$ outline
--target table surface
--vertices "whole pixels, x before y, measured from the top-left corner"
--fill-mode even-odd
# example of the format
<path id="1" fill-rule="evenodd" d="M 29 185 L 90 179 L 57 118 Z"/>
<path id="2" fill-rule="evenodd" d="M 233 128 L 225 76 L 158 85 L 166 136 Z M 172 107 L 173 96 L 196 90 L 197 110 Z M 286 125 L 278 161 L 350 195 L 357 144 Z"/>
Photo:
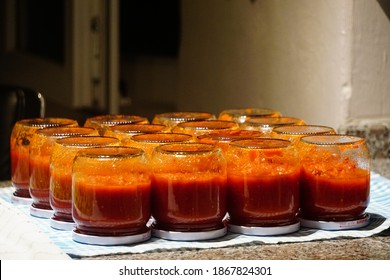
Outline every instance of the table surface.
<path id="1" fill-rule="evenodd" d="M 190 260 L 230 260 L 234 259 L 239 260 L 317 260 L 321 259 L 334 260 L 390 260 L 390 228 L 370 237 L 360 238 L 342 238 L 300 242 L 275 244 L 251 244 L 237 245 L 230 247 L 206 249 L 165 250 L 161 252 L 137 253 L 132 253 L 87 257 L 81 257 L 75 259 L 91 259 L 96 260 L 100 259 L 109 260 Z M 390 178 L 390 165 L 388 160 L 374 162 L 372 170 L 385 177 Z M 0 187 L 7 185 L 0 183 Z"/>
<path id="2" fill-rule="evenodd" d="M 376 260 L 390 260 L 390 229 L 375 236 L 356 239 L 347 239 L 315 241 L 296 243 L 269 245 L 251 245 L 212 249 L 202 249 L 179 251 L 170 251 L 134 254 L 115 255 L 92 257 L 84 257 L 80 259 L 130 260 L 159 260 L 163 259 L 176 260 L 279 260 Z"/>

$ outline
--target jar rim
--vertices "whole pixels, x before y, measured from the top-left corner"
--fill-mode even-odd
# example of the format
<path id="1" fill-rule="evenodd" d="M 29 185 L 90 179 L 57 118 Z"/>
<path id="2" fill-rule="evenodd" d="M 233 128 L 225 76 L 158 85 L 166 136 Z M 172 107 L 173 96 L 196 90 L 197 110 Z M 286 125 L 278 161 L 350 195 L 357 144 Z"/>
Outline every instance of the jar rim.
<path id="1" fill-rule="evenodd" d="M 133 135 L 130 139 L 137 142 L 148 143 L 170 143 L 188 141 L 192 139 L 193 137 L 192 135 L 181 133 L 176 133 L 167 132 L 163 133 L 145 133 Z"/>
<path id="2" fill-rule="evenodd" d="M 348 145 L 365 142 L 365 139 L 357 136 L 344 134 L 330 134 L 326 135 L 317 135 L 305 136 L 299 139 L 301 140 L 299 141 L 309 144 L 321 146 L 347 145 Z"/>
<path id="3" fill-rule="evenodd" d="M 254 107 L 250 107 L 248 108 L 242 108 L 228 109 L 224 110 L 219 114 L 221 115 L 226 114 L 234 116 L 270 116 L 276 113 L 278 113 L 276 110 L 268 108 L 260 108 Z"/>
<path id="4" fill-rule="evenodd" d="M 133 123 L 129 124 L 121 124 L 112 126 L 110 129 L 112 132 L 125 133 L 145 133 L 145 131 L 149 131 L 149 127 L 151 129 L 155 128 L 157 129 L 152 131 L 160 131 L 159 128 L 162 130 L 166 128 L 167 128 L 167 126 L 162 124 L 153 124 L 147 123 L 149 124 L 143 123 L 145 124 L 139 123 Z"/>
<path id="5" fill-rule="evenodd" d="M 89 118 L 88 120 L 90 123 L 108 125 L 115 125 L 126 124 L 137 123 L 148 120 L 147 119 L 147 118 L 142 116 L 134 115 L 125 115 L 122 114 L 118 115 L 101 115 Z"/>
<path id="6" fill-rule="evenodd" d="M 175 121 L 177 122 L 192 121 L 208 119 L 213 117 L 213 114 L 208 112 L 203 112 L 197 111 L 191 112 L 193 111 L 183 111 L 181 112 L 168 112 L 157 114 L 156 117 L 157 118 L 165 120 Z"/>
<path id="7" fill-rule="evenodd" d="M 222 120 L 201 120 L 197 121 L 194 121 L 182 122 L 176 125 L 179 127 L 185 129 L 200 130 L 221 129 L 231 129 L 238 126 L 237 125 L 236 123 L 232 121 Z"/>
<path id="8" fill-rule="evenodd" d="M 259 131 L 251 130 L 222 130 L 218 131 L 215 131 L 205 134 L 197 136 L 198 140 L 206 139 L 208 138 L 215 141 L 227 141 L 225 142 L 241 139 L 257 137 L 262 137 L 263 133 Z"/>
<path id="9" fill-rule="evenodd" d="M 64 137 L 68 136 L 69 137 L 73 136 L 86 135 L 95 131 L 95 129 L 94 128 L 84 127 L 80 127 L 60 126 L 56 126 L 54 127 L 50 127 L 39 129 L 36 132 L 37 134 L 50 137 Z"/>
<path id="10" fill-rule="evenodd" d="M 282 116 L 277 116 L 273 117 L 271 116 L 267 116 L 265 117 L 256 117 L 248 119 L 245 123 L 247 125 L 259 126 L 268 127 L 274 127 L 284 125 L 293 125 L 300 121 L 300 119 L 294 117 Z"/>
<path id="11" fill-rule="evenodd" d="M 159 146 L 155 148 L 155 152 L 166 154 L 177 155 L 194 155 L 209 154 L 215 152 L 221 151 L 221 149 L 217 146 L 212 144 L 202 143 L 172 143 L 170 144 L 164 144 Z"/>
<path id="12" fill-rule="evenodd" d="M 273 138 L 254 138 L 252 139 L 247 139 L 235 140 L 229 143 L 232 147 L 233 146 L 240 148 L 247 149 L 281 149 L 289 147 L 291 145 L 291 141 L 283 139 Z"/>
<path id="13" fill-rule="evenodd" d="M 102 136 L 73 136 L 71 137 L 67 137 L 56 140 L 56 143 L 64 146 L 73 147 L 101 147 L 107 145 L 118 143 L 120 143 L 118 139 L 114 137 Z"/>
<path id="14" fill-rule="evenodd" d="M 77 121 L 69 118 L 58 118 L 48 117 L 44 118 L 38 118 L 22 119 L 16 123 L 25 126 L 40 128 L 48 128 L 53 127 L 66 126 L 74 124 L 77 124 Z"/>
<path id="15" fill-rule="evenodd" d="M 322 134 L 331 133 L 335 131 L 332 127 L 320 125 L 286 125 L 284 126 L 279 126 L 274 128 L 273 131 L 279 134 L 286 135 L 312 135 L 321 133 Z"/>
<path id="16" fill-rule="evenodd" d="M 78 158 L 90 158 L 103 159 L 124 158 L 132 158 L 140 156 L 143 156 L 145 153 L 142 149 L 134 147 L 122 146 L 108 146 L 106 147 L 95 147 L 87 149 L 84 149 L 78 152 L 76 156 Z"/>

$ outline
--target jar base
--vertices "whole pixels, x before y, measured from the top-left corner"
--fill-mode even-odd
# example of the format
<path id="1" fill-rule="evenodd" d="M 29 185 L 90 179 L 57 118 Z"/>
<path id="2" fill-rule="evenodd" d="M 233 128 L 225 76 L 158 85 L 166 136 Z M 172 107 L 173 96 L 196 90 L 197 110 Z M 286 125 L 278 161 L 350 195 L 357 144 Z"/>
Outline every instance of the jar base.
<path id="1" fill-rule="evenodd" d="M 38 208 L 31 205 L 30 208 L 30 215 L 34 217 L 46 219 L 50 219 L 53 216 L 54 212 L 53 210 L 47 209 Z"/>
<path id="2" fill-rule="evenodd" d="M 262 236 L 281 235 L 290 233 L 298 231 L 300 228 L 300 221 L 289 225 L 279 226 L 264 227 L 264 226 L 259 227 L 251 226 L 252 227 L 246 226 L 242 226 L 230 224 L 228 224 L 228 228 L 230 232 L 235 233 L 243 234 L 245 235 Z"/>
<path id="3" fill-rule="evenodd" d="M 50 225 L 53 229 L 66 231 L 70 231 L 74 229 L 75 228 L 75 224 L 74 222 L 70 222 L 62 221 L 55 219 L 52 216 L 50 219 Z"/>
<path id="4" fill-rule="evenodd" d="M 16 196 L 14 193 L 11 198 L 11 202 L 14 204 L 23 205 L 31 205 L 33 201 L 31 197 L 26 197 Z"/>
<path id="5" fill-rule="evenodd" d="M 370 215 L 366 213 L 362 216 L 355 220 L 341 221 L 321 221 L 299 218 L 300 221 L 302 226 L 305 227 L 326 230 L 342 230 L 355 229 L 363 227 L 368 225 L 370 221 Z"/>
<path id="6" fill-rule="evenodd" d="M 163 239 L 175 241 L 195 241 L 206 240 L 215 239 L 224 236 L 227 232 L 227 227 L 223 227 L 220 229 L 208 231 L 194 232 L 188 232 L 170 231 L 153 228 L 152 232 L 153 236 Z"/>
<path id="7" fill-rule="evenodd" d="M 151 237 L 151 231 L 149 228 L 146 232 L 139 234 L 128 235 L 122 236 L 98 236 L 79 233 L 75 227 L 72 232 L 72 239 L 77 242 L 80 243 L 92 245 L 105 245 L 109 246 L 114 245 L 119 245 L 139 243 L 145 241 L 149 240 Z"/>

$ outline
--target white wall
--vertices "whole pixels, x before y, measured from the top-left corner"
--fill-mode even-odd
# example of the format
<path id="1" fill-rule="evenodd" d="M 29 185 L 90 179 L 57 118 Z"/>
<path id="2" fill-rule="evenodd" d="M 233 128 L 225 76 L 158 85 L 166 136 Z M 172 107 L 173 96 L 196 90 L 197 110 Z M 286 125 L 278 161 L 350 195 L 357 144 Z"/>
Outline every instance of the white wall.
<path id="1" fill-rule="evenodd" d="M 124 114 L 135 114 L 145 116 L 151 121 L 155 114 L 167 111 L 176 111 L 177 88 L 178 78 L 177 68 L 178 64 L 177 59 L 160 57 L 140 57 L 136 58 L 122 57 L 120 63 L 121 80 L 125 83 L 126 88 L 124 94 L 129 98 L 122 98 L 120 112 Z"/>
<path id="2" fill-rule="evenodd" d="M 390 14 L 390 2 L 386 0 L 379 1 L 355 0 L 354 3 L 353 15 L 354 23 L 352 52 L 353 56 L 352 73 L 353 96 L 352 96 L 349 109 L 349 118 L 366 118 L 386 116 L 390 116 L 390 20 L 386 15 L 383 9 Z M 378 2 L 382 2 L 384 6 L 382 9 Z"/>
<path id="3" fill-rule="evenodd" d="M 217 113 L 226 108 L 249 107 L 269 107 L 280 110 L 283 114 L 303 118 L 309 123 L 329 125 L 337 128 L 350 117 L 380 115 L 390 114 L 388 88 L 390 72 L 387 55 L 390 48 L 389 23 L 377 1 L 361 0 L 260 0 L 212 0 L 208 1 L 182 1 L 182 37 L 179 64 L 178 97 L 178 110 L 203 110 Z"/>

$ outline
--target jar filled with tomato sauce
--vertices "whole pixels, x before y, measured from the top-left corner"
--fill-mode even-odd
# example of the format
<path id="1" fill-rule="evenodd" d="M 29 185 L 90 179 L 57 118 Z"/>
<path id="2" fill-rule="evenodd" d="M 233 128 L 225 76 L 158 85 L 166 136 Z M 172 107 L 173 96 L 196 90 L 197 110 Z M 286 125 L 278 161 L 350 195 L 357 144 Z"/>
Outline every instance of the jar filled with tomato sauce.
<path id="1" fill-rule="evenodd" d="M 151 161 L 152 171 L 152 215 L 154 219 L 153 234 L 157 237 L 173 240 L 201 240 L 217 238 L 226 234 L 226 228 L 223 220 L 226 214 L 226 160 L 220 148 L 214 145 L 197 143 L 177 143 L 161 145 L 154 150 Z"/>
<path id="2" fill-rule="evenodd" d="M 147 224 L 151 216 L 151 188 L 150 167 L 144 152 L 137 148 L 119 146 L 117 147 L 109 147 L 85 149 L 77 153 L 73 164 L 72 197 L 72 216 L 76 225 L 72 236 L 73 240 L 83 243 L 103 245 L 113 245 L 133 243 L 144 241 L 150 238 L 151 232 Z"/>
<path id="3" fill-rule="evenodd" d="M 78 152 L 83 149 L 110 146 L 118 146 L 120 142 L 117 138 L 100 136 L 78 136 L 74 137 L 68 137 L 56 140 L 52 153 L 50 163 L 50 178 L 49 201 L 54 213 L 50 221 L 51 228 L 62 230 L 72 230 L 74 226 L 74 222 L 72 216 L 72 173 L 73 161 L 77 153 Z"/>
<path id="4" fill-rule="evenodd" d="M 62 127 L 55 127 L 40 129 L 35 132 L 31 140 L 30 147 L 29 165 L 30 173 L 30 194 L 32 198 L 32 204 L 30 208 L 30 214 L 33 216 L 43 218 L 50 218 L 53 213 L 49 200 L 50 178 L 50 159 L 54 145 L 56 140 L 66 137 L 86 135 L 98 135 L 98 131 L 92 128 L 80 127 L 68 127 L 64 126 Z"/>
<path id="5" fill-rule="evenodd" d="M 301 138 L 300 144 L 301 164 L 301 181 L 300 185 L 301 193 L 301 203 L 300 216 L 302 225 L 309 227 L 332 230 L 356 228 L 366 226 L 369 222 L 369 215 L 364 212 L 369 204 L 370 186 L 370 156 L 364 139 L 356 136 L 340 135 L 323 135 L 319 136 L 308 136 Z"/>
<path id="6" fill-rule="evenodd" d="M 33 119 L 26 119 L 16 122 L 11 133 L 10 142 L 11 175 L 11 180 L 15 190 L 12 197 L 12 202 L 20 204 L 31 204 L 32 202 L 29 189 L 30 185 L 29 154 L 30 150 L 30 142 L 35 132 L 39 129 L 50 127 L 67 126 L 79 126 L 76 120 L 64 118 L 35 118 Z"/>
<path id="7" fill-rule="evenodd" d="M 288 140 L 267 138 L 261 138 L 232 141 L 226 153 L 227 165 L 227 184 L 228 228 L 232 232 L 250 235 L 277 235 L 290 233 L 299 230 L 300 226 L 297 216 L 299 210 L 300 200 L 299 184 L 300 174 L 299 162 L 296 150 Z"/>

